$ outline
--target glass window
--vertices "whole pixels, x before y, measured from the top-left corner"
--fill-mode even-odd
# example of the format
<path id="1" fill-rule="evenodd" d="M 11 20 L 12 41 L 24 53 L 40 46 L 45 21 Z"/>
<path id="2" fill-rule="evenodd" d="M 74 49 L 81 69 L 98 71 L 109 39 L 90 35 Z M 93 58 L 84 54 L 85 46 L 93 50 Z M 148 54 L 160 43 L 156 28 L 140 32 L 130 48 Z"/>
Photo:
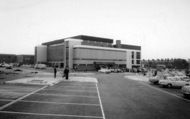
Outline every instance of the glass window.
<path id="1" fill-rule="evenodd" d="M 140 64 L 140 60 L 136 60 L 136 64 Z"/>
<path id="2" fill-rule="evenodd" d="M 136 55 L 136 59 L 141 59 L 141 55 L 140 52 L 137 52 Z"/>
<path id="3" fill-rule="evenodd" d="M 134 51 L 132 51 L 132 59 L 134 59 Z"/>
<path id="4" fill-rule="evenodd" d="M 132 60 L 132 64 L 134 64 L 134 60 Z"/>

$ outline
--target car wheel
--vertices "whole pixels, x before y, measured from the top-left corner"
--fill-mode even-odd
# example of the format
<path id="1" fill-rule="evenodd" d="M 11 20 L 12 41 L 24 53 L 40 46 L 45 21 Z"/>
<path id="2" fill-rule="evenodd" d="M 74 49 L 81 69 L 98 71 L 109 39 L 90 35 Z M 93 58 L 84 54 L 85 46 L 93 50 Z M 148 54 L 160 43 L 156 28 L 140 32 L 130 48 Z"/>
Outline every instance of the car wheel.
<path id="1" fill-rule="evenodd" d="M 162 85 L 163 89 L 164 88 L 168 87 L 166 85 Z"/>
<path id="2" fill-rule="evenodd" d="M 172 84 L 168 84 L 167 87 L 170 88 L 172 87 Z"/>
<path id="3" fill-rule="evenodd" d="M 160 82 L 156 81 L 154 82 L 152 83 L 156 85 Z"/>

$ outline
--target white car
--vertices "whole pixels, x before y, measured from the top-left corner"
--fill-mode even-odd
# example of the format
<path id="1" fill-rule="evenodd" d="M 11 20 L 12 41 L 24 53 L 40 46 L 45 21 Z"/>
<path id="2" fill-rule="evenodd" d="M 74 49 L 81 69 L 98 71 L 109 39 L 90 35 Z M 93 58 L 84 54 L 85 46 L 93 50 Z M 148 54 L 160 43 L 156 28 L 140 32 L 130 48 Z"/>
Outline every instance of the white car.
<path id="1" fill-rule="evenodd" d="M 100 68 L 102 69 L 98 70 L 98 72 L 105 73 L 111 73 L 111 70 L 104 68 Z"/>
<path id="2" fill-rule="evenodd" d="M 165 79 L 172 77 L 168 74 L 162 74 L 152 77 L 149 78 L 149 82 L 153 84 L 159 84 L 159 81 L 162 80 L 167 80 Z"/>
<path id="3" fill-rule="evenodd" d="M 3 64 L 4 65 L 1 65 L 7 69 L 12 69 L 13 67 L 13 65 L 9 64 Z"/>
<path id="4" fill-rule="evenodd" d="M 36 69 L 45 69 L 47 66 L 44 64 L 37 64 L 33 67 Z"/>
<path id="5" fill-rule="evenodd" d="M 151 77 L 149 78 L 149 82 L 153 84 L 158 84 L 159 82 L 159 80 L 162 80 L 157 76 L 153 77 Z"/>
<path id="6" fill-rule="evenodd" d="M 190 86 L 183 86 L 181 90 L 182 94 L 183 92 L 184 97 L 190 98 Z"/>
<path id="7" fill-rule="evenodd" d="M 167 80 L 160 80 L 159 83 L 161 85 L 164 87 L 182 87 L 186 85 L 190 85 L 190 79 L 180 79 L 176 77 L 168 77 Z"/>

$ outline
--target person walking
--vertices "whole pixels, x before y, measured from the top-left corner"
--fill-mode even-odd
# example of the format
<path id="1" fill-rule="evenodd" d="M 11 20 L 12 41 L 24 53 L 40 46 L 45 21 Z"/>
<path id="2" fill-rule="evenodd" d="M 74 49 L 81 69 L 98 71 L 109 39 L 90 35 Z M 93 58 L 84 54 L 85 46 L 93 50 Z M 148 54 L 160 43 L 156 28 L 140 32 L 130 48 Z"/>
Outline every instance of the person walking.
<path id="1" fill-rule="evenodd" d="M 54 78 L 56 78 L 56 75 L 57 71 L 56 66 L 54 66 Z"/>
<path id="2" fill-rule="evenodd" d="M 64 71 L 64 74 L 66 78 L 67 81 L 69 77 L 69 70 L 67 66 Z"/>

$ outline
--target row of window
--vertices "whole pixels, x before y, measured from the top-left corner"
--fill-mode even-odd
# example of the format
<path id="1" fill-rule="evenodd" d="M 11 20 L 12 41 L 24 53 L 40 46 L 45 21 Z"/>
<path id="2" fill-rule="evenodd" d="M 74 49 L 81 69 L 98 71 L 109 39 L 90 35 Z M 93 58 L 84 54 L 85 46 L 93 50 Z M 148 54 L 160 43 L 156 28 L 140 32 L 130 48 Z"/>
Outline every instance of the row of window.
<path id="1" fill-rule="evenodd" d="M 136 63 L 137 64 L 141 64 L 141 61 L 140 60 L 136 60 Z M 132 64 L 135 64 L 135 61 L 134 63 L 135 60 L 133 60 L 132 59 Z"/>
<path id="2" fill-rule="evenodd" d="M 108 47 L 112 47 L 111 43 L 99 42 L 95 41 L 91 41 L 85 40 L 85 42 L 84 40 L 82 44 L 84 45 L 88 45 L 101 46 Z"/>
<path id="3" fill-rule="evenodd" d="M 140 52 L 136 52 L 136 59 L 141 59 L 141 53 Z M 132 51 L 132 58 L 133 60 L 135 56 L 135 52 L 133 51 Z"/>

